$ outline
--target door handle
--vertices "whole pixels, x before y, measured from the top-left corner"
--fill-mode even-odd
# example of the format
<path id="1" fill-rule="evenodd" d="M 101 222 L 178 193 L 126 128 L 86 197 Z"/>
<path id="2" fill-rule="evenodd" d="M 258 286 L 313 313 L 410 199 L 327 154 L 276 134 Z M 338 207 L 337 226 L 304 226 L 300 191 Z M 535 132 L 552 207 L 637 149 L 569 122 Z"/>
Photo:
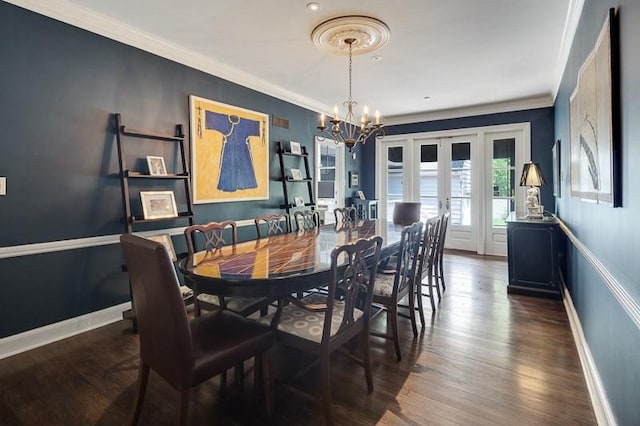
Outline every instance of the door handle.
<path id="1" fill-rule="evenodd" d="M 442 208 L 442 202 L 440 199 L 438 202 L 438 210 L 441 210 Z"/>
<path id="2" fill-rule="evenodd" d="M 450 210 L 450 204 L 449 197 L 447 197 L 446 200 L 446 206 L 445 204 L 447 212 Z"/>

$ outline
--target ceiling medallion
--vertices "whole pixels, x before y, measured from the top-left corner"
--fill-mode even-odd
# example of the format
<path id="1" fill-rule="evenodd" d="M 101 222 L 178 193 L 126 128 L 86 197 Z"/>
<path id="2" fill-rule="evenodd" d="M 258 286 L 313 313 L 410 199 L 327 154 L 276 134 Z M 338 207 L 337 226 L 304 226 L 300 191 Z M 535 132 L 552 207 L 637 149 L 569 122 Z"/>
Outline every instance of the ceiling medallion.
<path id="1" fill-rule="evenodd" d="M 323 22 L 314 28 L 311 34 L 311 38 L 315 46 L 324 51 L 345 55 L 349 55 L 349 45 L 343 41 L 349 39 L 355 40 L 351 46 L 353 55 L 358 55 L 368 53 L 376 50 L 386 45 L 390 37 L 390 31 L 388 26 L 383 22 L 375 18 L 364 16 L 353 15 L 333 18 Z"/>
<path id="2" fill-rule="evenodd" d="M 325 114 L 321 114 L 317 136 L 319 140 L 323 140 L 327 137 L 334 140 L 336 144 L 343 143 L 356 159 L 354 149 L 358 144 L 364 144 L 370 137 L 381 138 L 385 135 L 379 112 L 375 112 L 374 120 L 369 115 L 368 109 L 365 105 L 360 121 L 356 116 L 355 110 L 357 103 L 352 97 L 352 56 L 372 52 L 383 46 L 388 42 L 390 35 L 390 30 L 384 22 L 374 18 L 363 16 L 345 16 L 328 20 L 318 25 L 312 32 L 311 37 L 314 44 L 320 49 L 334 53 L 348 55 L 348 99 L 342 103 L 346 110 L 344 118 L 340 120 L 337 104 L 331 117 L 328 121 Z"/>

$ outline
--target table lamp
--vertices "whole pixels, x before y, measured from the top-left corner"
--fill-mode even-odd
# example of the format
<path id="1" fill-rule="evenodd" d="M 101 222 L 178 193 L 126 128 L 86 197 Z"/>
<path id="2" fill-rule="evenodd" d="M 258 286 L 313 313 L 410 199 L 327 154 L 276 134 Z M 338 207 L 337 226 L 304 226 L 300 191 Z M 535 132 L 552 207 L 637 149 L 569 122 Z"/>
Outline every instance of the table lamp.
<path id="1" fill-rule="evenodd" d="M 545 184 L 545 181 L 541 171 L 537 163 L 529 162 L 523 165 L 523 171 L 520 182 L 520 186 L 528 186 L 527 195 L 525 204 L 527 213 L 526 218 L 542 218 L 543 214 L 542 215 L 543 210 L 540 204 L 540 194 L 539 187 Z"/>

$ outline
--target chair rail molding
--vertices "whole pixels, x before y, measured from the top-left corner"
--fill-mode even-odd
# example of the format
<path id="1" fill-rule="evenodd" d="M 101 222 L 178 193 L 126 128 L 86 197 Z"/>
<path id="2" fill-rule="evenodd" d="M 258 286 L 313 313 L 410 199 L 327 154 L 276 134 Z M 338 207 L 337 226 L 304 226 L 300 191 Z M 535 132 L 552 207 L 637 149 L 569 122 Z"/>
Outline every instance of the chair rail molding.
<path id="1" fill-rule="evenodd" d="M 598 274 L 605 285 L 619 303 L 638 329 L 640 329 L 640 306 L 627 292 L 623 287 L 608 270 L 604 264 L 583 244 L 560 218 L 556 217 L 562 230 L 577 250 L 591 265 Z"/>
<path id="2" fill-rule="evenodd" d="M 64 240 L 4 247 L 0 247 L 0 259 L 10 258 L 62 251 L 100 246 L 120 243 L 119 238 L 121 234 L 110 235 Z M 174 228 L 140 232 L 135 232 L 136 235 L 145 236 L 149 236 L 161 234 L 168 234 L 174 236 L 183 234 L 186 227 L 176 227 Z M 254 226 L 253 220 L 241 220 L 236 222 L 238 227 L 250 226 Z"/>

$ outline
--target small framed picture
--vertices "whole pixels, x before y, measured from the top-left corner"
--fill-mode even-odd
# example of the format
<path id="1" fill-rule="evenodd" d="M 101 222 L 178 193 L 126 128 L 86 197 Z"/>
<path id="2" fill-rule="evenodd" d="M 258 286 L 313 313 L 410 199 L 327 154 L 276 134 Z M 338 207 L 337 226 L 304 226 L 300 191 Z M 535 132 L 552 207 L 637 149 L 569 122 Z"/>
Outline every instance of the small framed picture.
<path id="1" fill-rule="evenodd" d="M 290 152 L 293 154 L 301 155 L 302 153 L 301 147 L 300 143 L 292 141 L 289 142 Z"/>
<path id="2" fill-rule="evenodd" d="M 291 171 L 291 178 L 294 180 L 302 180 L 303 178 L 300 169 L 294 168 L 292 168 Z"/>
<path id="3" fill-rule="evenodd" d="M 349 172 L 349 186 L 353 188 L 354 187 L 358 187 L 359 185 L 359 173 L 357 172 Z"/>
<path id="4" fill-rule="evenodd" d="M 305 204 L 304 199 L 305 198 L 297 196 L 295 197 L 294 198 L 294 202 L 296 207 L 304 207 Z"/>
<path id="5" fill-rule="evenodd" d="M 158 242 L 163 244 L 169 254 L 170 259 L 175 262 L 177 258 L 173 244 L 171 238 L 169 234 L 161 234 L 159 235 L 147 236 L 146 238 L 150 240 Z"/>
<path id="6" fill-rule="evenodd" d="M 561 198 L 561 181 L 562 177 L 561 172 L 561 140 L 559 139 L 554 143 L 552 152 L 553 174 L 553 195 L 558 198 Z"/>
<path id="7" fill-rule="evenodd" d="M 146 156 L 147 161 L 148 169 L 150 175 L 167 175 L 167 173 L 165 165 L 164 158 L 160 156 Z"/>
<path id="8" fill-rule="evenodd" d="M 365 200 L 365 196 L 363 191 L 357 191 L 358 198 L 361 200 Z"/>
<path id="9" fill-rule="evenodd" d="M 141 191 L 140 195 L 142 206 L 144 219 L 149 219 L 172 218 L 178 216 L 175 198 L 173 191 Z"/>

